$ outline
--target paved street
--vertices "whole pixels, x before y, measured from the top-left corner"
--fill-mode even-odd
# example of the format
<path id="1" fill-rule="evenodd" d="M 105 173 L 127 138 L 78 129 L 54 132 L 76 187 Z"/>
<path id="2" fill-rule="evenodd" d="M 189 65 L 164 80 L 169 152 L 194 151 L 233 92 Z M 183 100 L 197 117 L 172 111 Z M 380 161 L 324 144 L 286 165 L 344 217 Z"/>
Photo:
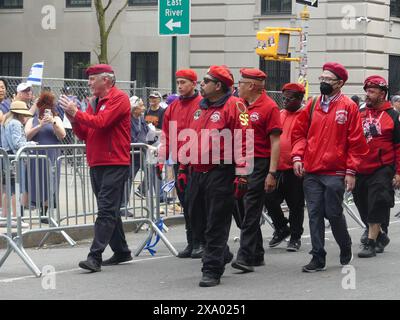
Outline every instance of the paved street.
<path id="1" fill-rule="evenodd" d="M 400 275 L 399 267 L 400 255 L 400 220 L 392 217 L 398 211 L 393 208 L 390 230 L 391 242 L 384 253 L 372 259 L 360 259 L 355 255 L 359 250 L 359 240 L 362 230 L 348 217 L 349 228 L 352 236 L 355 257 L 352 263 L 353 268 L 346 267 L 345 271 L 339 263 L 339 250 L 329 229 L 326 234 L 327 262 L 327 271 L 313 274 L 301 273 L 301 266 L 309 262 L 310 239 L 306 220 L 301 251 L 297 253 L 286 252 L 284 242 L 276 248 L 266 250 L 266 266 L 256 268 L 256 273 L 242 274 L 228 265 L 219 286 L 212 288 L 200 288 L 198 284 L 201 266 L 199 260 L 174 258 L 162 243 L 157 244 L 157 253 L 153 258 L 147 251 L 134 258 L 133 262 L 113 267 L 103 267 L 102 272 L 89 274 L 78 268 L 77 263 L 86 256 L 91 241 L 81 241 L 74 249 L 66 245 L 26 250 L 30 256 L 40 268 L 50 265 L 56 270 L 55 278 L 35 278 L 14 253 L 0 270 L 0 300 L 11 299 L 104 299 L 185 300 L 190 299 L 208 300 L 221 299 L 225 300 L 282 299 L 400 299 Z M 184 225 L 170 226 L 167 237 L 179 251 L 184 245 Z M 144 238 L 144 233 L 129 233 L 128 239 L 132 249 Z M 238 242 L 233 239 L 239 235 L 238 229 L 232 224 L 230 246 L 235 254 L 238 249 Z M 267 248 L 273 230 L 265 224 L 262 228 L 264 235 L 264 243 Z M 109 257 L 111 253 L 108 248 L 104 257 Z M 44 290 L 54 285 L 56 288 Z M 355 278 L 351 276 L 355 270 Z"/>

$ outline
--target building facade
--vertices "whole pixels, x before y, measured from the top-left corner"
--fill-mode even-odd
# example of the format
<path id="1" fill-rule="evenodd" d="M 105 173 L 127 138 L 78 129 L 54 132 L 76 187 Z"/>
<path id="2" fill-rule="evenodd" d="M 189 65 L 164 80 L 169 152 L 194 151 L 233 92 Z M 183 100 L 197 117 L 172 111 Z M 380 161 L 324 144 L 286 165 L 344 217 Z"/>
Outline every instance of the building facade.
<path id="1" fill-rule="evenodd" d="M 44 77 L 59 78 L 84 78 L 83 70 L 88 64 L 97 62 L 96 52 L 99 44 L 99 35 L 94 0 L 0 0 L 0 75 L 27 76 L 33 62 L 45 61 Z M 390 79 L 392 93 L 400 91 L 400 0 L 378 0 L 360 1 L 338 0 L 320 0 L 318 8 L 310 7 L 308 47 L 308 76 L 311 93 L 318 93 L 318 77 L 325 61 L 339 61 L 350 70 L 350 77 L 344 91 L 349 94 L 362 94 L 362 80 L 372 74 L 379 74 Z M 299 14 L 303 7 L 294 0 L 192 0 L 191 21 L 191 35 L 178 37 L 177 64 L 178 68 L 192 67 L 202 76 L 211 64 L 225 64 L 229 66 L 238 80 L 240 67 L 260 67 L 267 71 L 269 77 L 268 90 L 279 90 L 284 82 L 298 81 L 298 63 L 262 61 L 255 53 L 257 31 L 267 27 L 301 27 Z M 158 8 L 156 0 L 129 0 L 129 5 L 114 25 L 109 42 L 109 59 L 120 80 L 137 80 L 137 86 L 148 86 L 164 88 L 171 88 L 171 37 L 158 36 Z M 290 42 L 291 57 L 300 56 L 299 36 L 293 35 Z M 107 20 L 121 7 L 125 0 L 113 0 Z"/>

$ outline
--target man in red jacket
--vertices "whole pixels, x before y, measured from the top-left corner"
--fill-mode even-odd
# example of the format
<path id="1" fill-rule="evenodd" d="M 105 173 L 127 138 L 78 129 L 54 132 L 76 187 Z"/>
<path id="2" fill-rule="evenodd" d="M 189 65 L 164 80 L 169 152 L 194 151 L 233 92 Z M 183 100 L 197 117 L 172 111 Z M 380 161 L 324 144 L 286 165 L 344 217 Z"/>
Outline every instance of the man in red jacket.
<path id="1" fill-rule="evenodd" d="M 369 147 L 369 152 L 364 158 L 359 168 L 355 188 L 353 193 L 355 203 L 363 221 L 368 227 L 368 238 L 358 256 L 364 258 L 374 257 L 378 253 L 382 253 L 390 240 L 381 227 L 389 222 L 390 210 L 394 205 L 394 187 L 398 188 L 400 184 L 400 130 L 399 113 L 392 108 L 390 102 L 386 100 L 388 89 L 387 81 L 380 76 L 374 75 L 367 78 L 364 83 L 364 89 L 366 93 L 366 106 L 360 110 L 363 130 Z"/>
<path id="2" fill-rule="evenodd" d="M 196 89 L 197 83 L 197 75 L 195 71 L 190 69 L 184 69 L 176 71 L 176 80 L 178 91 L 180 96 L 166 109 L 164 116 L 162 131 L 161 143 L 159 151 L 159 162 L 157 166 L 157 174 L 160 180 L 164 162 L 171 156 L 175 164 L 174 168 L 176 180 L 177 180 L 180 160 L 180 156 L 179 151 L 184 142 L 179 137 L 180 133 L 189 126 L 197 110 L 199 110 L 199 104 L 202 99 L 199 93 Z M 183 209 L 183 213 L 185 218 L 185 222 L 187 242 L 186 248 L 178 253 L 178 258 L 201 258 L 204 250 L 204 224 L 199 220 L 200 225 L 196 226 L 199 232 L 193 233 L 192 225 L 187 205 L 187 199 L 185 190 L 188 189 L 188 186 L 182 187 L 176 183 L 177 194 Z"/>
<path id="3" fill-rule="evenodd" d="M 115 87 L 115 75 L 111 66 L 104 64 L 90 66 L 86 71 L 89 78 L 89 87 L 94 97 L 85 113 L 80 111 L 75 103 L 64 96 L 60 98 L 60 103 L 71 123 L 75 134 L 86 143 L 86 151 L 90 172 L 92 187 L 97 199 L 98 213 L 94 230 L 94 237 L 87 260 L 79 262 L 79 267 L 94 272 L 101 271 L 101 265 L 105 266 L 118 264 L 132 259 L 131 253 L 126 242 L 121 218 L 119 213 L 125 184 L 129 176 L 130 154 L 130 144 L 131 140 L 130 133 L 130 106 L 129 97 L 122 91 Z M 102 262 L 102 254 L 108 244 L 115 254 L 109 259 Z"/>
<path id="4" fill-rule="evenodd" d="M 348 73 L 344 66 L 338 63 L 332 62 L 324 65 L 322 74 L 319 79 L 321 95 L 316 99 L 310 99 L 307 105 L 298 116 L 292 132 L 292 155 L 295 174 L 300 177 L 305 176 L 303 185 L 309 217 L 310 232 L 312 245 L 311 253 L 313 257 L 309 264 L 303 267 L 303 272 L 313 272 L 325 270 L 326 252 L 324 248 L 325 231 L 324 216 L 329 220 L 334 237 L 340 248 L 340 264 L 345 265 L 352 261 L 351 239 L 347 229 L 347 224 L 343 212 L 342 203 L 345 190 L 352 191 L 355 185 L 355 175 L 363 156 L 369 151 L 362 130 L 359 110 L 353 101 L 341 93 L 341 89 L 348 78 Z"/>
<path id="5" fill-rule="evenodd" d="M 246 272 L 250 272 L 254 271 L 254 266 L 259 266 L 264 265 L 264 252 L 262 235 L 260 225 L 265 193 L 273 191 L 276 185 L 277 166 L 279 158 L 279 143 L 280 135 L 282 131 L 280 119 L 279 109 L 275 102 L 267 95 L 264 88 L 267 75 L 259 69 L 247 69 L 243 68 L 240 71 L 242 77 L 238 83 L 239 97 L 243 99 L 247 107 L 251 124 L 254 131 L 254 169 L 248 178 L 249 182 L 248 191 L 244 198 L 244 218 L 241 226 L 240 243 L 240 247 L 237 254 L 237 258 L 232 263 L 232 267 Z"/>
<path id="6" fill-rule="evenodd" d="M 246 160 L 252 161 L 251 155 L 243 156 L 246 151 L 246 137 L 250 122 L 246 107 L 239 99 L 231 95 L 233 80 L 226 67 L 212 65 L 201 83 L 201 93 L 203 97 L 198 110 L 193 117 L 190 127 L 194 133 L 192 139 L 188 142 L 190 154 L 188 159 L 192 170 L 190 189 L 188 190 L 189 200 L 189 210 L 191 219 L 197 219 L 201 217 L 206 220 L 205 237 L 205 247 L 202 259 L 203 265 L 202 271 L 203 275 L 199 283 L 200 287 L 210 287 L 218 285 L 227 263 L 231 262 L 233 255 L 229 250 L 227 243 L 230 229 L 234 204 L 234 196 L 241 198 L 247 189 L 247 175 L 252 166 Z M 187 181 L 187 170 L 184 164 L 181 164 L 178 177 L 178 183 L 183 184 Z M 192 225 L 197 224 L 194 220 Z"/>
<path id="7" fill-rule="evenodd" d="M 287 251 L 295 252 L 299 250 L 301 245 L 301 236 L 303 232 L 304 210 L 305 206 L 303 188 L 303 179 L 294 174 L 291 154 L 292 150 L 291 135 L 295 121 L 301 112 L 303 98 L 305 93 L 304 85 L 296 83 L 287 83 L 282 88 L 284 108 L 280 113 L 280 117 L 283 129 L 283 132 L 280 138 L 280 155 L 278 169 L 278 179 L 277 188 L 272 192 L 266 194 L 265 203 L 268 213 L 271 216 L 275 229 L 273 237 L 269 243 L 269 247 L 275 247 L 290 235 L 290 240 L 287 245 Z M 285 200 L 289 209 L 289 220 L 285 218 L 284 214 L 281 208 L 282 201 Z M 290 228 L 287 226 L 289 221 Z"/>

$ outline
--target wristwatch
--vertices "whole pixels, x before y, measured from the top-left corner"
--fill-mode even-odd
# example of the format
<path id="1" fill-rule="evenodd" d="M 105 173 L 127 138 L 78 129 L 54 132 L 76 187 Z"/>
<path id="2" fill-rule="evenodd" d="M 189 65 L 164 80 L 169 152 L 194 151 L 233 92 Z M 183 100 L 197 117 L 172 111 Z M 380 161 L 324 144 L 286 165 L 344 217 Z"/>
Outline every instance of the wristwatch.
<path id="1" fill-rule="evenodd" d="M 270 171 L 267 173 L 271 175 L 276 179 L 278 179 L 278 173 L 275 171 L 276 172 Z"/>

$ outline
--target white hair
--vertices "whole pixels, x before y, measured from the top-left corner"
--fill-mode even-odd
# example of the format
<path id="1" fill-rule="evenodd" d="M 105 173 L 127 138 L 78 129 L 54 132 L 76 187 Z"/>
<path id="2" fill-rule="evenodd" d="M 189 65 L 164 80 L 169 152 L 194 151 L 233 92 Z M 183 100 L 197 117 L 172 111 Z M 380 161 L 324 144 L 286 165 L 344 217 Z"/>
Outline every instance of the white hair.
<path id="1" fill-rule="evenodd" d="M 393 104 L 397 102 L 400 102 L 400 95 L 396 95 L 391 98 L 391 103 Z"/>

